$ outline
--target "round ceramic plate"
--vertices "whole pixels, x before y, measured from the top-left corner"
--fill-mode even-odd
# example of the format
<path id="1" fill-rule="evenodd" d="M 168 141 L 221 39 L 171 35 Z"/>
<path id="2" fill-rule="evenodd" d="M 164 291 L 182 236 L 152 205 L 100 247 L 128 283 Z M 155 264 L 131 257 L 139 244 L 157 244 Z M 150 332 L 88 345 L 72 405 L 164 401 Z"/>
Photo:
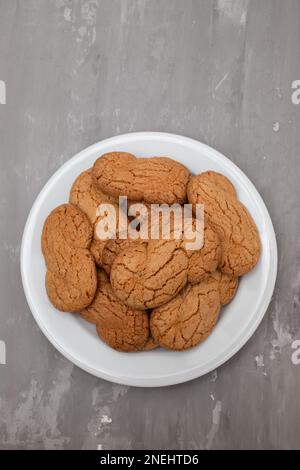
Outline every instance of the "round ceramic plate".
<path id="1" fill-rule="evenodd" d="M 94 375 L 117 383 L 146 387 L 171 385 L 194 379 L 215 369 L 234 355 L 247 341 L 257 328 L 265 313 L 271 298 L 275 283 L 277 268 L 277 249 L 274 231 L 270 217 L 262 199 L 253 185 L 239 168 L 219 152 L 197 141 L 177 135 L 147 132 L 122 135 L 104 140 L 84 150 L 65 163 L 50 179 L 38 196 L 31 210 L 24 231 L 21 252 L 21 269 L 23 285 L 29 306 L 40 328 L 56 349 L 76 365 Z M 45 267 L 40 245 L 40 239 L 44 220 L 51 210 L 58 205 L 68 201 L 70 187 L 77 176 L 84 170 L 91 167 L 96 158 L 108 151 L 126 151 L 142 157 L 159 156 L 169 156 L 187 166 L 192 173 L 196 174 L 208 169 L 218 171 L 229 177 L 236 187 L 240 200 L 245 204 L 253 217 L 259 230 L 262 246 L 262 252 L 259 262 L 253 271 L 242 278 L 235 298 L 227 307 L 223 308 L 217 325 L 208 339 L 198 346 L 184 352 L 174 352 L 161 349 L 146 352 L 128 353 L 120 353 L 108 347 L 98 338 L 94 326 L 87 323 L 78 315 L 58 312 L 49 302 L 44 285 Z"/>

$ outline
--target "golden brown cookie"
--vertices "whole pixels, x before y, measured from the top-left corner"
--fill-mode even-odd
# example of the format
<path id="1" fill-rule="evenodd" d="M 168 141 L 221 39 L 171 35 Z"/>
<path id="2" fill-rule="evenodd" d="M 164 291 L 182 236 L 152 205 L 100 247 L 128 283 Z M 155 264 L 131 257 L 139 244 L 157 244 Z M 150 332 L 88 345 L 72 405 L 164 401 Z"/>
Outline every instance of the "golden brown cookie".
<path id="1" fill-rule="evenodd" d="M 71 204 L 63 204 L 52 211 L 48 216 L 44 224 L 43 229 L 41 242 L 43 255 L 44 255 L 47 268 L 46 279 L 46 288 L 49 299 L 56 308 L 62 311 L 78 312 L 90 304 L 94 297 L 97 286 L 97 279 L 94 259 L 88 249 L 90 245 L 92 237 L 92 227 L 86 215 L 77 207 Z"/>
<path id="2" fill-rule="evenodd" d="M 219 238 L 216 232 L 211 228 L 209 224 L 199 220 L 198 226 L 196 218 L 188 219 L 183 218 L 184 212 L 182 212 L 177 220 L 172 212 L 169 222 L 161 220 L 158 224 L 159 230 L 159 238 L 163 240 L 163 234 L 166 227 L 172 240 L 177 239 L 181 236 L 182 242 L 181 247 L 185 250 L 189 260 L 188 265 L 188 277 L 187 281 L 191 283 L 198 283 L 217 269 L 221 258 L 221 246 Z M 149 238 L 151 238 L 151 226 L 149 226 L 148 233 Z M 197 235 L 199 238 L 197 244 Z M 189 221 L 190 227 L 187 226 Z"/>
<path id="3" fill-rule="evenodd" d="M 184 286 L 187 282 L 187 278 L 188 258 L 185 251 L 181 247 L 181 240 L 151 240 L 147 243 L 137 243 L 119 254 L 112 265 L 110 278 L 113 289 L 118 298 L 132 308 L 141 309 L 146 309 L 153 308 L 166 302 L 175 296 Z"/>
<path id="4" fill-rule="evenodd" d="M 119 213 L 119 207 L 115 200 L 101 191 L 93 178 L 91 170 L 86 170 L 79 175 L 73 184 L 71 189 L 69 198 L 70 202 L 77 206 L 87 215 L 94 227 L 94 233 L 92 243 L 91 242 L 90 250 L 94 257 L 96 264 L 100 267 L 102 267 L 102 255 L 106 245 L 107 240 L 98 238 L 97 225 L 104 218 L 97 214 L 97 210 L 101 204 L 111 204 L 115 210 L 117 227 L 118 229 Z"/>
<path id="5" fill-rule="evenodd" d="M 102 268 L 102 260 L 103 252 L 105 248 L 107 241 L 105 240 L 100 240 L 93 238 L 90 248 L 90 252 L 91 252 L 98 267 Z"/>
<path id="6" fill-rule="evenodd" d="M 101 339 L 107 343 L 111 347 L 119 351 L 128 352 L 142 350 L 149 337 L 149 321 L 147 313 L 131 309 L 119 301 L 112 290 L 108 279 L 106 275 L 103 271 L 99 271 L 98 276 L 98 288 L 94 299 L 91 305 L 81 312 L 82 317 L 92 323 L 96 324 L 97 332 Z"/>
<path id="7" fill-rule="evenodd" d="M 110 274 L 111 267 L 114 261 L 117 256 L 122 250 L 126 249 L 137 241 L 129 238 L 123 239 L 124 238 L 119 238 L 120 234 L 117 228 L 116 237 L 111 239 L 103 240 L 97 238 L 97 234 L 95 232 L 90 248 L 90 250 L 94 257 L 96 263 L 99 267 L 104 269 L 107 274 Z"/>
<path id="8" fill-rule="evenodd" d="M 210 181 L 222 191 L 227 193 L 233 197 L 237 198 L 237 194 L 234 186 L 230 180 L 224 175 L 220 173 L 212 171 L 208 171 L 203 173 L 209 175 Z"/>
<path id="9" fill-rule="evenodd" d="M 123 240 L 124 239 L 112 239 L 107 241 L 102 252 L 101 264 L 106 273 L 109 275 L 111 271 L 111 267 L 114 261 L 121 252 L 130 248 L 136 243 L 140 243 L 139 241 L 127 239 Z"/>
<path id="10" fill-rule="evenodd" d="M 124 239 L 117 238 L 108 240 L 104 243 L 98 242 L 98 240 L 93 241 L 91 247 L 91 251 L 95 257 L 96 263 L 100 266 L 105 270 L 107 274 L 110 274 L 112 264 L 116 258 L 121 252 L 130 248 L 135 244 L 146 243 L 151 239 L 151 217 L 148 225 L 148 229 L 146 235 L 147 239 L 131 239 L 128 233 L 128 238 Z M 160 225 L 160 239 L 162 238 L 161 235 L 162 230 Z M 212 269 L 215 270 L 216 268 Z"/>
<path id="11" fill-rule="evenodd" d="M 234 297 L 236 293 L 238 286 L 238 282 L 239 282 L 237 277 L 234 277 L 225 273 L 221 273 L 221 277 L 219 286 L 220 292 L 220 296 L 221 304 L 224 305 L 228 304 Z"/>
<path id="12" fill-rule="evenodd" d="M 203 247 L 198 250 L 186 250 L 187 254 L 189 258 L 188 273 L 188 282 L 193 283 L 198 283 L 203 280 L 216 270 L 220 261 L 221 255 L 221 247 L 219 238 L 216 232 L 207 224 L 206 224 L 204 228 L 203 241 Z"/>
<path id="13" fill-rule="evenodd" d="M 154 339 L 151 335 L 150 335 L 148 339 L 143 348 L 143 351 L 149 351 L 155 349 L 159 347 L 159 345 Z"/>
<path id="14" fill-rule="evenodd" d="M 238 282 L 239 282 L 238 278 L 219 271 L 216 271 L 216 272 L 212 274 L 218 281 L 219 282 L 219 286 L 220 298 L 221 305 L 225 305 L 229 303 L 234 297 L 236 293 L 238 286 Z"/>
<path id="15" fill-rule="evenodd" d="M 111 269 L 113 263 L 117 257 L 121 252 L 130 248 L 137 244 L 143 243 L 147 243 L 149 238 L 151 238 L 151 228 L 149 227 L 147 238 L 146 240 L 138 239 L 131 239 L 128 233 L 126 239 L 118 238 L 110 239 L 104 242 L 97 240 L 93 240 L 91 247 L 91 251 L 93 254 L 98 265 L 103 268 L 109 276 Z M 119 233 L 116 235 L 119 237 Z"/>
<path id="16" fill-rule="evenodd" d="M 190 174 L 186 167 L 179 163 L 167 157 L 137 158 L 133 155 L 125 152 L 111 152 L 104 155 L 96 160 L 93 167 L 93 174 L 96 179 L 100 189 L 104 192 L 114 197 L 122 196 L 126 196 L 133 201 L 142 201 L 150 203 L 165 203 L 169 204 L 186 202 L 186 188 Z"/>
<path id="17" fill-rule="evenodd" d="M 205 217 L 213 229 L 218 235 L 220 239 L 222 250 L 222 254 L 219 269 L 223 272 L 231 275 L 235 277 L 241 276 L 251 270 L 256 264 L 260 255 L 260 241 L 258 232 L 255 224 L 251 216 L 245 207 L 237 198 L 233 187 L 230 181 L 224 176 L 212 171 L 207 171 L 191 178 L 188 185 L 187 192 L 189 202 L 193 204 L 200 203 L 204 204 Z"/>
<path id="18" fill-rule="evenodd" d="M 91 170 L 86 170 L 81 173 L 76 179 L 73 184 L 70 191 L 69 202 L 79 207 L 88 217 L 92 224 L 96 223 L 97 217 L 97 209 L 100 204 L 105 203 L 115 203 L 109 196 L 103 193 L 93 179 L 92 175 Z"/>
<path id="19" fill-rule="evenodd" d="M 191 249 L 180 228 L 178 234 L 182 239 L 175 239 L 174 231 L 170 234 L 171 240 L 127 241 L 122 244 L 117 245 L 116 241 L 111 242 L 111 250 L 106 252 L 107 260 L 107 270 L 109 274 L 109 267 L 113 266 L 111 273 L 112 286 L 117 296 L 128 305 L 134 308 L 143 309 L 154 308 L 172 299 L 187 282 L 197 283 L 203 280 L 216 270 L 220 260 L 221 252 L 219 239 L 215 232 L 207 225 L 204 230 L 204 243 L 201 249 L 195 250 Z"/>
<path id="20" fill-rule="evenodd" d="M 210 276 L 205 280 L 198 284 L 189 284 L 173 299 L 169 302 L 153 310 L 150 319 L 150 329 L 154 340 L 158 342 L 160 346 L 169 349 L 181 351 L 195 346 L 205 339 L 211 332 L 217 321 L 220 310 L 219 282 L 214 277 Z"/>

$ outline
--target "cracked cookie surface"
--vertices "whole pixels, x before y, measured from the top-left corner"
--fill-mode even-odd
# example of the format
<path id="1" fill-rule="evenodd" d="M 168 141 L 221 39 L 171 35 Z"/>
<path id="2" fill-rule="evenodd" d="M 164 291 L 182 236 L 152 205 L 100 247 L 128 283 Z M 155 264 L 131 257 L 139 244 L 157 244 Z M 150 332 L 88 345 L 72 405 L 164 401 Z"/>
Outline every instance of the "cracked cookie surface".
<path id="1" fill-rule="evenodd" d="M 113 200 L 107 195 L 103 193 L 95 182 L 93 178 L 91 170 L 86 170 L 81 173 L 76 179 L 73 184 L 70 191 L 69 202 L 75 205 L 81 209 L 88 217 L 92 224 L 96 223 L 97 217 L 97 209 L 100 204 L 107 203 L 111 203 L 115 205 L 115 201 Z"/>
<path id="2" fill-rule="evenodd" d="M 197 250 L 186 250 L 187 254 L 189 258 L 188 273 L 188 282 L 193 283 L 198 283 L 203 280 L 216 270 L 221 258 L 221 247 L 218 235 L 208 224 L 205 224 L 203 236 L 203 245 L 201 249 Z"/>
<path id="3" fill-rule="evenodd" d="M 148 351 L 153 350 L 159 347 L 159 345 L 154 339 L 151 335 L 150 335 L 148 339 L 143 348 L 143 351 Z"/>
<path id="4" fill-rule="evenodd" d="M 212 274 L 218 281 L 219 282 L 219 286 L 220 298 L 221 305 L 227 305 L 234 297 L 237 291 L 239 280 L 238 278 L 219 271 L 216 271 L 216 272 Z"/>
<path id="5" fill-rule="evenodd" d="M 179 351 L 191 348 L 195 346 L 209 336 L 217 321 L 220 309 L 219 281 L 211 276 L 205 280 L 198 284 L 189 284 L 173 299 L 169 302 L 153 310 L 150 320 L 150 328 L 153 338 L 158 342 L 160 346 L 165 348 Z"/>
<path id="6" fill-rule="evenodd" d="M 47 270 L 45 282 L 48 296 L 53 305 L 58 309 L 62 311 L 78 312 L 90 304 L 95 294 L 97 283 L 96 269 L 94 260 L 88 249 L 90 245 L 92 237 L 92 227 L 86 215 L 78 208 L 71 204 L 63 204 L 52 211 L 48 216 L 44 223 L 41 242 L 42 250 L 45 260 Z"/>
<path id="7" fill-rule="evenodd" d="M 110 274 L 111 267 L 114 260 L 121 251 L 132 246 L 135 242 L 135 240 L 119 238 L 120 233 L 117 227 L 117 232 L 115 238 L 109 238 L 106 240 L 104 240 L 97 238 L 97 234 L 94 230 L 94 237 L 90 246 L 90 250 L 94 257 L 96 263 L 98 267 L 103 268 L 107 274 Z"/>
<path id="8" fill-rule="evenodd" d="M 95 324 L 99 337 L 111 347 L 116 350 L 125 352 L 136 351 L 143 349 L 149 337 L 149 319 L 147 313 L 132 309 L 122 303 L 115 295 L 111 287 L 109 280 L 104 271 L 98 271 L 98 288 L 92 304 L 81 312 L 82 317 L 88 321 Z"/>
<path id="9" fill-rule="evenodd" d="M 188 185 L 187 192 L 189 202 L 193 204 L 200 203 L 204 204 L 205 216 L 212 227 L 217 233 L 220 239 L 222 250 L 221 260 L 219 266 L 220 271 L 231 275 L 235 277 L 241 276 L 251 270 L 256 264 L 260 255 L 260 241 L 258 232 L 255 224 L 251 216 L 245 206 L 237 199 L 235 190 L 231 182 L 224 176 L 212 171 L 207 171 L 191 178 Z"/>
<path id="10" fill-rule="evenodd" d="M 93 178 L 91 170 L 86 170 L 80 174 L 72 185 L 69 198 L 70 202 L 77 206 L 86 214 L 93 225 L 94 229 L 93 239 L 90 246 L 90 250 L 94 258 L 97 265 L 107 270 L 109 256 L 111 243 L 109 243 L 110 241 L 118 243 L 118 239 L 107 240 L 99 238 L 97 234 L 97 224 L 101 221 L 102 217 L 97 214 L 98 207 L 102 204 L 111 204 L 115 210 L 117 226 L 119 221 L 119 207 L 114 198 L 111 197 L 101 191 Z"/>
<path id="11" fill-rule="evenodd" d="M 114 197 L 122 196 L 126 196 L 133 201 L 141 201 L 149 203 L 165 203 L 169 204 L 178 203 L 184 203 L 186 199 L 186 189 L 190 174 L 185 166 L 167 157 L 137 158 L 133 155 L 125 152 L 112 152 L 104 155 L 96 160 L 93 167 L 93 174 L 101 190 Z"/>
<path id="12" fill-rule="evenodd" d="M 112 286 L 117 296 L 128 305 L 140 309 L 154 308 L 168 301 L 175 296 L 186 283 L 197 283 L 204 279 L 217 269 L 221 254 L 220 244 L 218 236 L 207 224 L 204 230 L 204 245 L 198 250 L 187 249 L 188 244 L 180 228 L 177 233 L 183 237 L 179 239 L 174 239 L 174 230 L 171 235 L 173 239 L 167 240 L 132 241 L 128 240 L 118 244 L 116 240 L 111 242 L 111 248 L 107 254 L 107 273 L 111 265 L 111 280 Z"/>
<path id="13" fill-rule="evenodd" d="M 137 243 L 120 253 L 115 260 L 112 266 L 110 276 L 112 287 L 117 296 L 125 303 L 130 306 L 141 310 L 146 309 L 153 308 L 166 302 L 175 296 L 187 282 L 187 278 L 188 258 L 185 251 L 181 247 L 181 240 L 151 240 L 147 243 Z"/>
<path id="14" fill-rule="evenodd" d="M 112 239 L 108 240 L 103 248 L 101 260 L 101 264 L 103 268 L 108 275 L 110 274 L 113 263 L 119 254 L 123 251 L 129 249 L 137 243 L 141 243 L 139 241 L 128 239 Z"/>

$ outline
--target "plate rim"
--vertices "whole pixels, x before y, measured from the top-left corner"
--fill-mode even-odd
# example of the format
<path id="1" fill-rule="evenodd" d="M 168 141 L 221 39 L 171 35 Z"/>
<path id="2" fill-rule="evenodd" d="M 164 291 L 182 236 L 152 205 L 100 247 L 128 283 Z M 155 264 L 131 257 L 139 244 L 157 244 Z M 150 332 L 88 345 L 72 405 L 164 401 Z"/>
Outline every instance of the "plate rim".
<path id="1" fill-rule="evenodd" d="M 186 382 L 200 377 L 218 368 L 234 356 L 250 339 L 263 319 L 271 300 L 275 285 L 278 266 L 278 254 L 276 236 L 270 215 L 263 199 L 253 183 L 237 165 L 222 153 L 206 144 L 195 139 L 177 134 L 151 131 L 139 131 L 113 136 L 99 141 L 81 150 L 59 167 L 47 181 L 35 199 L 29 212 L 23 232 L 20 253 L 21 278 L 25 296 L 31 312 L 40 329 L 53 346 L 65 357 L 78 367 L 95 376 L 119 384 L 140 387 L 157 387 L 168 386 Z M 26 249 L 32 220 L 47 189 L 59 176 L 65 169 L 81 159 L 87 154 L 101 146 L 109 145 L 117 140 L 125 142 L 129 140 L 143 140 L 148 138 L 174 142 L 178 141 L 185 145 L 200 147 L 214 159 L 221 160 L 230 171 L 238 176 L 240 180 L 246 182 L 245 190 L 249 191 L 251 187 L 251 194 L 257 202 L 259 207 L 262 211 L 268 234 L 268 249 L 270 253 L 270 267 L 263 299 L 257 310 L 257 314 L 249 329 L 232 347 L 229 351 L 211 366 L 209 361 L 205 366 L 193 367 L 184 371 L 162 376 L 157 376 L 152 378 L 142 377 L 117 376 L 94 368 L 84 363 L 75 357 L 59 344 L 42 322 L 41 316 L 37 312 L 32 298 L 31 298 L 29 286 L 25 271 L 26 255 Z"/>

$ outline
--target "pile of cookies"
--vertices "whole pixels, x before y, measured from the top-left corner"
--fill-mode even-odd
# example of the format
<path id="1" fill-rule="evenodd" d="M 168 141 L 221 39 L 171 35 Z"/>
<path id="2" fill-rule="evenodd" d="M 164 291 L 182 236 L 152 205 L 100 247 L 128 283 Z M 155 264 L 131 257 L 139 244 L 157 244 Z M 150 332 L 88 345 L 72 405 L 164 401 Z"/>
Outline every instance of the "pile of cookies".
<path id="1" fill-rule="evenodd" d="M 113 348 L 123 352 L 149 350 L 158 346 L 179 351 L 196 346 L 210 334 L 218 319 L 222 305 L 229 303 L 237 291 L 239 277 L 250 271 L 256 264 L 260 255 L 260 240 L 254 221 L 244 205 L 239 201 L 234 186 L 224 175 L 209 170 L 193 177 L 185 166 L 167 157 L 139 158 L 124 152 L 111 152 L 97 159 L 92 167 L 79 175 L 71 187 L 69 202 L 54 209 L 45 220 L 42 235 L 42 250 L 47 268 L 45 285 L 49 299 L 58 310 L 78 313 L 87 321 L 93 323 L 100 338 Z M 147 206 L 151 204 L 192 204 L 194 209 L 198 203 L 204 204 L 204 244 L 200 250 L 187 250 L 185 239 L 159 239 L 137 240 L 118 236 L 104 240 L 99 238 L 96 228 L 99 221 L 98 208 L 101 204 L 111 203 L 118 211 L 119 196 L 127 196 L 130 203 L 141 202 Z"/>

